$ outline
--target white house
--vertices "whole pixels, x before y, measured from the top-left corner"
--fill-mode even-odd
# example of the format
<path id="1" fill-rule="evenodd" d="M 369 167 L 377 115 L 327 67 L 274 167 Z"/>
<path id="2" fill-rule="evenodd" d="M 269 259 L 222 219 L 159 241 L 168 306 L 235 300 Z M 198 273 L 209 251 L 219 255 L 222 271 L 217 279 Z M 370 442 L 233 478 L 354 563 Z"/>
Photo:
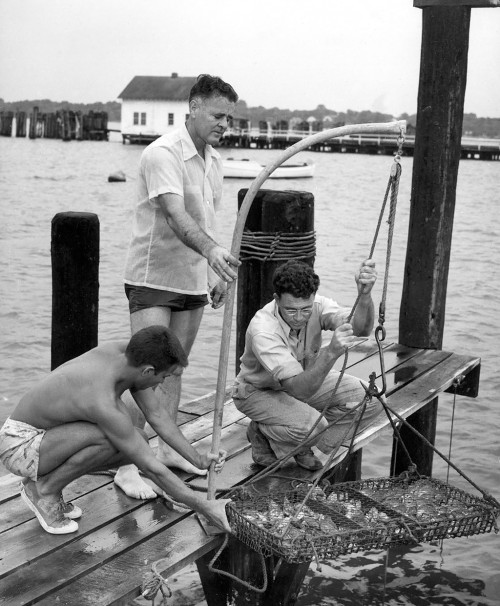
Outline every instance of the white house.
<path id="1" fill-rule="evenodd" d="M 147 143 L 157 138 L 161 135 L 179 126 L 186 121 L 189 111 L 188 99 L 190 90 L 196 81 L 196 77 L 179 77 L 177 73 L 172 73 L 171 77 L 155 76 L 135 76 L 118 97 L 121 102 L 121 130 L 123 142 L 136 143 Z"/>

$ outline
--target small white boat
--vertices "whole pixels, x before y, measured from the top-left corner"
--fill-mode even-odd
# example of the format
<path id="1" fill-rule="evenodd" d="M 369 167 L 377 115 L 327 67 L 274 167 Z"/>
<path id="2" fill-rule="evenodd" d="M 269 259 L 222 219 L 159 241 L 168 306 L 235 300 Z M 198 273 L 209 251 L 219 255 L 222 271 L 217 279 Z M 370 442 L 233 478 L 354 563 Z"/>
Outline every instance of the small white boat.
<path id="1" fill-rule="evenodd" d="M 248 178 L 253 179 L 258 176 L 265 166 L 256 161 L 244 159 L 227 158 L 223 160 L 223 172 L 225 178 Z M 308 162 L 301 163 L 285 163 L 275 169 L 268 178 L 272 179 L 301 178 L 308 178 L 314 176 L 315 164 Z"/>

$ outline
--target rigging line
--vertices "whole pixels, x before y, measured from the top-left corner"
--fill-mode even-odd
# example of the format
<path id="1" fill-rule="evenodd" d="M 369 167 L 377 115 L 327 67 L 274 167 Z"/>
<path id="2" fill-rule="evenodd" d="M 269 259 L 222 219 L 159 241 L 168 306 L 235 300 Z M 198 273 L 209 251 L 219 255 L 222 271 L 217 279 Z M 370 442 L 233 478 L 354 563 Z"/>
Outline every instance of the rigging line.
<path id="1" fill-rule="evenodd" d="M 394 166 L 392 167 L 385 193 L 374 236 L 370 249 L 369 258 L 372 258 L 374 252 L 386 206 L 391 190 L 393 194 L 391 197 L 391 205 L 394 200 L 394 207 L 397 200 L 397 195 L 399 187 L 399 180 L 401 173 L 401 167 L 399 163 L 398 157 L 397 155 L 394 161 L 399 169 L 394 170 Z M 361 295 L 359 292 L 352 309 L 346 321 L 350 323 L 360 299 Z M 395 180 L 397 180 L 398 187 L 394 187 Z M 392 231 L 388 234 L 392 237 Z M 386 287 L 383 291 L 386 292 Z"/>
<path id="2" fill-rule="evenodd" d="M 323 467 L 314 474 L 312 483 L 302 501 L 287 524 L 283 533 L 284 536 L 291 525 L 298 517 L 303 508 L 322 477 L 323 471 L 329 466 L 341 445 L 349 434 L 353 425 L 354 425 L 354 429 L 348 449 L 346 454 L 350 453 L 353 445 L 354 439 L 365 410 L 367 401 L 370 399 L 368 392 L 362 400 L 360 414 L 354 417 L 344 434 L 341 440 L 339 440 L 338 447 L 333 449 Z"/>
<path id="3" fill-rule="evenodd" d="M 454 427 L 454 421 L 456 406 L 457 387 L 458 387 L 462 379 L 462 376 L 455 378 L 453 382 L 454 388 L 454 393 L 452 411 L 452 415 L 450 431 L 450 440 L 449 445 L 448 458 L 451 460 L 452 443 Z M 447 468 L 446 483 L 448 483 L 449 479 L 449 474 L 450 470 L 449 465 Z"/>
<path id="4" fill-rule="evenodd" d="M 257 474 L 238 485 L 230 489 L 226 494 L 226 498 L 243 487 L 250 485 L 267 476 L 270 475 L 298 452 L 306 445 L 306 447 L 312 438 L 308 436 L 298 445 L 288 453 L 257 473 Z M 327 426 L 320 430 L 317 435 L 321 435 L 335 424 L 340 422 L 357 410 L 363 405 L 363 399 L 354 407 L 333 421 L 329 422 Z M 345 434 L 339 442 L 335 451 L 334 455 L 337 453 L 351 428 L 355 419 L 352 420 Z M 318 469 L 318 473 L 322 472 Z"/>
<path id="5" fill-rule="evenodd" d="M 384 411 L 390 423 L 398 446 L 401 445 L 405 453 L 410 465 L 416 469 L 416 466 L 412 459 L 408 450 L 401 436 L 400 431 L 397 424 L 391 416 L 389 411 L 392 412 L 388 405 L 386 401 L 381 398 L 376 385 L 374 385 L 375 373 L 372 373 L 370 376 L 371 381 L 373 381 L 373 387 L 370 383 L 370 387 L 378 391 L 372 392 L 382 405 Z M 393 476 L 395 471 L 395 466 L 393 469 Z"/>
<path id="6" fill-rule="evenodd" d="M 391 168 L 390 174 L 376 228 L 370 251 L 369 258 L 372 257 L 378 237 L 389 194 L 391 194 L 391 203 L 392 215 L 389 213 L 389 219 L 394 223 L 395 208 L 397 200 L 399 181 L 401 173 L 400 159 L 402 144 L 404 139 L 401 135 L 398 139 L 398 150 Z M 330 403 L 327 402 L 316 421 L 311 428 L 301 444 L 271 465 L 267 467 L 252 478 L 240 485 L 240 487 L 257 481 L 270 474 L 277 469 L 288 460 L 301 448 L 307 443 L 315 429 L 323 417 Z M 344 375 L 348 359 L 348 349 L 346 348 L 344 358 L 343 365 L 331 396 L 333 398 Z M 346 321 L 350 322 L 353 316 L 361 295 L 358 293 L 356 300 Z M 362 403 L 366 408 L 365 397 L 361 402 L 347 413 L 341 419 L 355 411 Z M 392 239 L 393 230 L 389 229 L 389 235 Z M 391 251 L 391 244 L 388 243 L 388 250 Z M 384 281 L 387 281 L 387 269 Z M 330 425 L 329 425 L 322 431 L 326 431 Z M 324 465 L 320 471 L 326 469 Z M 338 445 L 337 452 L 341 445 Z M 229 491 L 229 495 L 233 491 Z"/>
<path id="7" fill-rule="evenodd" d="M 414 433 L 428 446 L 445 461 L 477 490 L 482 494 L 484 498 L 498 508 L 500 508 L 500 503 L 491 495 L 482 489 L 471 479 L 454 464 L 428 440 L 403 417 L 397 413 L 385 403 L 388 410 L 410 429 Z"/>

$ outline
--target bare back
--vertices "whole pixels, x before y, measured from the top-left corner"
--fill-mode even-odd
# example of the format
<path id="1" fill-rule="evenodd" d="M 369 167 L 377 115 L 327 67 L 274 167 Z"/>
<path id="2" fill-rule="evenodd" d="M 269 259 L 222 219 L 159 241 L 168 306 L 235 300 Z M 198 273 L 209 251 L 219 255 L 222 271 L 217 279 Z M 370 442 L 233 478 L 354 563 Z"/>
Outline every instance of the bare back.
<path id="1" fill-rule="evenodd" d="M 99 346 L 64 364 L 53 371 L 23 396 L 11 415 L 12 419 L 27 423 L 38 428 L 46 429 L 63 424 L 78 421 L 96 422 L 97 407 L 107 406 L 112 407 L 119 404 L 121 394 L 130 387 L 123 376 L 126 365 L 125 351 L 127 344 L 126 340 Z"/>

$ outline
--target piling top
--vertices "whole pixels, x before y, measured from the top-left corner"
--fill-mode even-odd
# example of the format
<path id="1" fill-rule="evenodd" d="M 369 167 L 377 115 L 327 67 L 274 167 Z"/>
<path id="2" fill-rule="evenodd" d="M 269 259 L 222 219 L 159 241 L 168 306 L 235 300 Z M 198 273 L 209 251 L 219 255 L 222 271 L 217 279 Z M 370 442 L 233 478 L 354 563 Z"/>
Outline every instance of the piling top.
<path id="1" fill-rule="evenodd" d="M 442 6 L 455 7 L 462 6 L 474 8 L 487 7 L 500 7 L 500 0 L 414 0 L 413 6 L 418 8 Z"/>

